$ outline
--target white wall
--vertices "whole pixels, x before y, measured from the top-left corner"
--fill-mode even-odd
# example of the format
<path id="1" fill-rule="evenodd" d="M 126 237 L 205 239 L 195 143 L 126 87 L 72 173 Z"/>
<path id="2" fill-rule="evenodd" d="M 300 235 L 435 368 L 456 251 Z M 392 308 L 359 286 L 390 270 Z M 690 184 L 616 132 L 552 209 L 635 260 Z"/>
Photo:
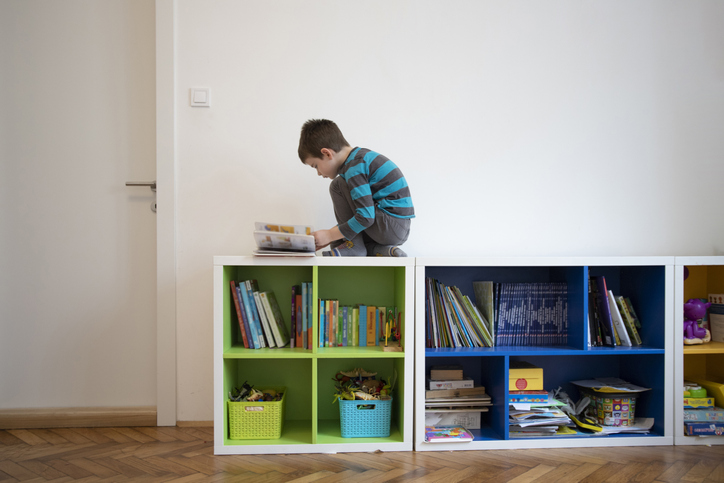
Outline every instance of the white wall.
<path id="1" fill-rule="evenodd" d="M 336 120 L 351 144 L 372 148 L 395 160 L 408 178 L 417 213 L 406 249 L 411 256 L 503 255 L 710 255 L 724 252 L 724 227 L 717 212 L 724 200 L 719 186 L 724 172 L 724 4 L 716 1 L 566 1 L 518 2 L 413 0 L 349 2 L 331 0 L 258 2 L 179 0 L 177 6 L 178 280 L 179 419 L 200 420 L 212 418 L 212 255 L 250 255 L 254 220 L 307 223 L 326 229 L 335 224 L 325 182 L 296 158 L 299 128 L 306 119 L 322 117 Z M 210 87 L 213 107 L 201 109 L 188 106 L 188 88 Z"/>
<path id="2" fill-rule="evenodd" d="M 722 255 L 724 240 L 719 216 L 724 145 L 724 4 L 717 1 L 553 1 L 529 2 L 374 0 L 359 2 L 278 0 L 273 2 L 176 0 L 177 160 L 177 268 L 178 420 L 212 420 L 212 256 L 251 254 L 254 220 L 305 222 L 327 228 L 334 224 L 326 183 L 296 158 L 299 128 L 307 118 L 324 117 L 336 120 L 351 143 L 375 149 L 396 161 L 408 178 L 418 214 L 406 249 L 411 256 L 505 255 Z M 77 393 L 58 383 L 51 392 L 33 388 L 38 375 L 80 368 L 114 381 L 131 379 L 138 371 L 107 364 L 97 346 L 76 354 L 84 335 L 52 317 L 52 306 L 39 305 L 18 250 L 32 250 L 18 233 L 7 229 L 20 199 L 58 194 L 55 182 L 18 175 L 28 145 L 33 148 L 35 170 L 50 173 L 74 105 L 71 97 L 53 95 L 60 86 L 73 93 L 73 74 L 88 88 L 108 85 L 118 73 L 80 68 L 88 59 L 143 59 L 139 44 L 108 42 L 111 27 L 123 19 L 141 27 L 149 18 L 144 2 L 81 2 L 44 3 L 21 25 L 0 14 L 1 86 L 21 85 L 19 73 L 35 73 L 47 97 L 29 97 L 26 103 L 6 99 L 0 112 L 1 249 L 3 307 L 16 296 L 46 325 L 29 324 L 14 316 L 0 321 L 4 376 L 26 384 L 25 400 L 39 406 L 111 404 L 115 388 Z M 40 38 L 78 20 L 77 7 L 105 17 L 117 7 L 128 13 L 110 18 L 108 28 L 75 31 L 68 47 L 73 62 L 60 62 L 61 56 L 38 57 L 33 47 L 8 63 L 8 48 L 21 39 Z M 117 141 L 122 149 L 154 151 L 145 134 L 146 120 L 136 115 L 130 123 L 134 136 Z M 152 374 L 122 400 L 116 404 L 147 404 L 153 400 Z M 212 108 L 194 110 L 188 106 L 188 88 L 196 86 L 212 88 Z M 19 349 L 18 340 L 30 345 L 45 330 L 44 346 L 63 355 L 54 359 Z M 154 333 L 150 330 L 140 365 L 153 364 Z M 72 264 L 51 265 L 47 258 L 44 267 L 61 281 Z M 67 179 L 84 174 L 81 164 L 51 172 Z M 3 2 L 2 8 L 29 11 L 40 2 Z M 13 407 L 4 378 L 0 388 L 4 407 Z M 51 226 L 65 237 L 78 236 L 60 222 Z M 131 168 L 119 160 L 121 182 L 129 178 Z M 27 367 L 32 362 L 31 372 L 19 375 L 6 368 Z M 140 100 L 123 97 L 134 113 Z M 74 193 L 70 199 L 86 200 L 85 193 Z M 100 110 L 106 120 L 115 113 Z M 58 333 L 67 337 L 52 344 Z"/>

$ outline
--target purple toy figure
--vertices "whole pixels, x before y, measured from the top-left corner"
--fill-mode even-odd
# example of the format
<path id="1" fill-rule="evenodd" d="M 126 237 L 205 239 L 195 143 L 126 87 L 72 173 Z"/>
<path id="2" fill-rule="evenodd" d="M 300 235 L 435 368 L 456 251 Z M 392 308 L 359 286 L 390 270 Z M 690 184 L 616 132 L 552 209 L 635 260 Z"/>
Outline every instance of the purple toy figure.
<path id="1" fill-rule="evenodd" d="M 687 345 L 701 344 L 705 342 L 709 342 L 711 338 L 709 330 L 699 326 L 698 321 L 702 319 L 706 316 L 707 309 L 710 307 L 711 303 L 705 302 L 699 299 L 689 299 L 684 305 L 684 344 Z"/>

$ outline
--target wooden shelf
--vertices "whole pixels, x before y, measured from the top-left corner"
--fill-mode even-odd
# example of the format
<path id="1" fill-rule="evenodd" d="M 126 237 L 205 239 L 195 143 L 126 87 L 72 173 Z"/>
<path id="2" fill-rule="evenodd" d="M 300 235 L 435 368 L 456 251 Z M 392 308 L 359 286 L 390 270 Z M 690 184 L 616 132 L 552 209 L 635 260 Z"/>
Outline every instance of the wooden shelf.
<path id="1" fill-rule="evenodd" d="M 402 346 L 413 349 L 414 343 L 414 259 L 364 258 L 316 258 L 302 260 L 283 257 L 272 259 L 249 257 L 214 257 L 214 454 L 260 454 L 398 451 L 412 451 L 413 351 L 385 351 L 383 346 L 318 348 L 318 324 L 312 327 L 312 348 L 277 348 L 249 349 L 244 347 L 230 290 L 230 282 L 256 279 L 261 291 L 274 291 L 283 314 L 291 314 L 291 287 L 306 282 L 312 282 L 312 320 L 318 321 L 318 299 L 336 299 L 343 305 L 365 304 L 398 308 L 402 313 Z M 341 437 L 339 404 L 334 404 L 334 377 L 340 370 L 349 370 L 359 367 L 378 373 L 385 380 L 395 379 L 390 437 L 381 438 L 345 438 Z M 226 404 L 228 392 L 245 381 L 257 387 L 282 386 L 286 388 L 286 400 L 281 438 L 272 440 L 230 440 Z M 291 317 L 284 317 L 288 330 Z"/>
<path id="2" fill-rule="evenodd" d="M 720 342 L 709 342 L 709 343 L 694 345 L 684 345 L 683 351 L 684 355 L 695 354 L 724 354 L 724 343 Z"/>

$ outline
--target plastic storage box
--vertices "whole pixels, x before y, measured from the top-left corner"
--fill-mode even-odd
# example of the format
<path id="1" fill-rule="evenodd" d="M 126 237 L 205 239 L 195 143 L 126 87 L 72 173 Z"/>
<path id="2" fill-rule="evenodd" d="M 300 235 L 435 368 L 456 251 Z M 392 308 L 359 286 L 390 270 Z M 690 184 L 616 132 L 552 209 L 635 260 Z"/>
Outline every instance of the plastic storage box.
<path id="1" fill-rule="evenodd" d="M 630 426 L 634 425 L 634 420 L 636 400 L 638 394 L 634 393 L 601 393 L 585 391 L 585 394 L 590 397 L 592 402 L 590 408 L 595 408 L 595 417 L 600 425 L 607 426 Z"/>
<path id="2" fill-rule="evenodd" d="M 376 437 L 389 437 L 390 433 L 391 412 L 392 398 L 384 400 L 339 400 L 340 406 L 340 414 L 341 436 L 347 438 Z"/>
<path id="3" fill-rule="evenodd" d="M 233 440 L 262 439 L 277 439 L 281 437 L 284 418 L 284 408 L 286 397 L 286 387 L 269 387 L 265 390 L 272 389 L 283 394 L 281 400 L 268 402 L 260 401 L 251 402 L 245 401 L 240 402 L 228 401 L 229 421 L 229 438 Z M 266 389 L 258 389 L 263 391 Z"/>

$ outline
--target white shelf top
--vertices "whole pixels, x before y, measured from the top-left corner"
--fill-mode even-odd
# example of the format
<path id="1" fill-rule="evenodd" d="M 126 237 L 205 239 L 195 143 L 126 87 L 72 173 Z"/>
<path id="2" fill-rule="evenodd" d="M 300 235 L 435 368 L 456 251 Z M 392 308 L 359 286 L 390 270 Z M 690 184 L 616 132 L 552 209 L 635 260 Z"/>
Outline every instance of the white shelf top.
<path id="1" fill-rule="evenodd" d="M 219 266 L 333 266 L 345 267 L 343 266 L 396 267 L 413 267 L 415 264 L 415 258 L 378 257 L 326 257 L 322 256 L 306 257 L 268 257 L 246 256 L 214 256 L 214 265 Z"/>
<path id="2" fill-rule="evenodd" d="M 442 258 L 436 257 L 416 257 L 416 266 L 479 266 L 484 267 L 531 266 L 641 266 L 674 265 L 676 257 L 666 256 L 622 256 L 618 257 L 602 256 L 576 256 L 570 257 L 566 256 L 554 257 L 522 257 L 513 256 L 509 257 L 446 257 Z"/>
<path id="3" fill-rule="evenodd" d="M 724 256 L 676 256 L 675 259 L 675 264 L 678 265 L 724 265 Z"/>

